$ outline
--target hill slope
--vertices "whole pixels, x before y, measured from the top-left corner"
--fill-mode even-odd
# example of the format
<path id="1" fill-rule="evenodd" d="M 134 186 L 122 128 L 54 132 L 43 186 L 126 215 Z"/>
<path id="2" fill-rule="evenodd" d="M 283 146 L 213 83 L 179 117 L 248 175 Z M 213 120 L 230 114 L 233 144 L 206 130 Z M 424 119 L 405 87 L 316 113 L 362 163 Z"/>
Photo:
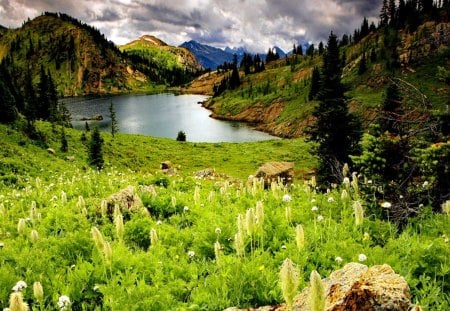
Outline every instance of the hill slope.
<path id="1" fill-rule="evenodd" d="M 186 48 L 192 52 L 204 68 L 215 69 L 220 65 L 221 65 L 225 62 L 232 62 L 233 58 L 233 54 L 225 51 L 221 49 L 207 45 L 201 44 L 193 40 L 179 45 L 182 47 Z"/>
<path id="2" fill-rule="evenodd" d="M 177 67 L 185 69 L 192 72 L 199 71 L 203 69 L 202 65 L 198 62 L 194 55 L 186 48 L 170 46 L 156 37 L 148 35 L 144 35 L 138 39 L 119 47 L 120 50 L 129 53 L 134 52 L 138 53 L 139 52 L 145 53 L 148 58 L 160 64 L 160 66 L 166 67 L 170 69 Z"/>
<path id="3" fill-rule="evenodd" d="M 448 101 L 450 86 L 438 74 L 439 67 L 448 68 L 450 32 L 450 23 L 426 22 L 414 32 L 399 31 L 397 52 L 402 66 L 392 70 L 386 65 L 384 40 L 393 34 L 385 34 L 381 31 L 371 33 L 356 44 L 352 44 L 341 47 L 341 52 L 345 57 L 343 72 L 343 81 L 347 90 L 346 94 L 348 98 L 351 110 L 358 112 L 368 124 L 382 100 L 384 92 L 391 78 L 395 76 L 412 85 L 427 96 L 434 110 L 443 112 Z M 213 116 L 217 118 L 257 123 L 259 129 L 283 137 L 297 137 L 302 135 L 305 127 L 312 122 L 311 113 L 316 102 L 308 100 L 313 66 L 321 67 L 322 57 L 316 53 L 314 57 L 294 55 L 266 64 L 266 70 L 260 73 L 245 75 L 241 72 L 241 86 L 234 90 L 228 90 L 219 96 L 209 100 L 205 105 L 213 111 Z M 192 89 L 203 89 L 207 94 L 212 94 L 213 86 L 230 73 L 220 74 L 214 73 L 191 83 Z M 368 61 L 367 70 L 362 74 L 358 74 L 358 68 L 364 52 L 367 56 L 373 50 L 376 58 Z"/>

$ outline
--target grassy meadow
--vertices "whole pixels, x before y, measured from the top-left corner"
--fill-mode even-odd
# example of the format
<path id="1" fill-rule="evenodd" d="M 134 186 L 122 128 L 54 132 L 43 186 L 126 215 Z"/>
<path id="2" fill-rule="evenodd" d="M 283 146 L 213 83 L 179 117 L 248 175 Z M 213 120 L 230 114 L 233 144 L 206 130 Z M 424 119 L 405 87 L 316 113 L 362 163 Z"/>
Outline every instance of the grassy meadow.
<path id="1" fill-rule="evenodd" d="M 420 304 L 424 310 L 448 310 L 450 306 L 450 250 L 448 240 L 450 236 L 449 214 L 433 214 L 427 207 L 403 228 L 377 218 L 375 210 L 384 202 L 374 202 L 360 194 L 361 187 L 371 188 L 370 182 L 361 178 L 339 185 L 325 193 L 317 192 L 312 174 L 317 161 L 311 154 L 311 145 L 300 139 L 234 144 L 181 143 L 174 140 L 132 135 L 118 134 L 113 140 L 109 133 L 103 133 L 105 168 L 101 171 L 93 170 L 87 163 L 86 143 L 81 140 L 82 132 L 68 129 L 66 133 L 70 150 L 66 154 L 60 151 L 59 127 L 55 131 L 46 123 L 38 123 L 38 128 L 46 138 L 47 145 L 29 140 L 12 127 L 0 126 L 0 308 L 8 308 L 10 294 L 20 280 L 28 285 L 20 291 L 30 310 L 222 310 L 232 306 L 245 307 L 284 303 L 279 277 L 282 262 L 289 257 L 300 270 L 299 291 L 307 285 L 311 271 L 316 269 L 323 278 L 348 263 L 362 261 L 365 265 L 388 264 L 398 273 L 406 278 L 411 288 L 412 302 Z M 247 179 L 259 166 L 268 161 L 291 161 L 295 163 L 297 181 L 288 188 L 274 183 L 270 189 L 264 190 L 260 181 Z M 116 208 L 113 214 L 104 207 L 109 196 L 132 185 L 143 206 L 135 211 Z M 208 167 L 215 168 L 217 172 L 228 175 L 229 179 L 202 180 L 192 177 L 194 172 Z M 177 168 L 179 176 L 168 177 L 159 172 L 159 163 L 169 159 Z M 365 217 L 354 217 L 360 203 Z M 44 294 L 37 292 L 35 282 L 40 282 Z M 56 151 L 54 155 L 47 152 L 48 146 Z M 73 160 L 66 160 L 66 156 L 74 156 Z"/>

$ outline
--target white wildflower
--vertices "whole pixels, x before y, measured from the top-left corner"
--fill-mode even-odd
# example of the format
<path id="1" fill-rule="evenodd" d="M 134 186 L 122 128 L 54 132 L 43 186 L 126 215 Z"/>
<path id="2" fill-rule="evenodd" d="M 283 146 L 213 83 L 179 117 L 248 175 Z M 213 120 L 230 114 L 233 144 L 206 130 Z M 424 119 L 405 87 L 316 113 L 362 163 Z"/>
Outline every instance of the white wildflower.
<path id="1" fill-rule="evenodd" d="M 343 180 L 343 184 L 347 184 L 346 185 L 350 184 L 350 179 L 347 177 L 346 176 Z"/>
<path id="2" fill-rule="evenodd" d="M 190 249 L 187 253 L 190 258 L 193 258 L 195 256 L 195 252 L 191 250 Z"/>
<path id="3" fill-rule="evenodd" d="M 4 243 L 2 242 L 0 242 L 0 248 L 3 248 L 4 247 Z"/>
<path id="4" fill-rule="evenodd" d="M 161 219 L 160 221 L 159 219 L 156 223 L 157 225 L 161 225 L 162 223 Z"/>
<path id="5" fill-rule="evenodd" d="M 330 203 L 334 202 L 334 198 L 333 197 L 329 197 L 327 200 L 329 204 Z"/>
<path id="6" fill-rule="evenodd" d="M 286 194 L 282 196 L 284 197 L 282 198 L 283 202 L 287 202 L 287 203 L 292 201 L 292 199 L 290 195 Z"/>
<path id="7" fill-rule="evenodd" d="M 16 285 L 11 289 L 15 292 L 21 291 L 26 288 L 27 288 L 27 285 L 25 281 L 21 280 L 16 283 Z"/>
<path id="8" fill-rule="evenodd" d="M 286 245 L 282 245 L 281 248 L 282 249 L 286 249 L 287 248 Z"/>
<path id="9" fill-rule="evenodd" d="M 317 221 L 320 222 L 324 220 L 324 217 L 321 215 L 320 214 L 317 218 Z"/>
<path id="10" fill-rule="evenodd" d="M 189 211 L 189 207 L 188 206 L 184 206 L 183 209 L 184 212 L 188 212 Z"/>
<path id="11" fill-rule="evenodd" d="M 361 262 L 363 262 L 367 260 L 367 256 L 366 255 L 361 253 L 360 255 L 359 253 L 358 260 Z"/>
<path id="12" fill-rule="evenodd" d="M 218 235 L 222 234 L 221 233 L 221 228 L 216 227 L 218 228 L 215 229 L 215 233 Z"/>
<path id="13" fill-rule="evenodd" d="M 335 261 L 338 263 L 340 263 L 344 260 L 339 256 L 338 255 L 335 259 Z"/>
<path id="14" fill-rule="evenodd" d="M 384 208 L 389 208 L 393 205 L 389 202 L 385 201 L 381 203 L 381 206 Z"/>
<path id="15" fill-rule="evenodd" d="M 424 188 L 428 187 L 429 183 L 428 181 L 424 181 L 422 185 L 423 189 Z"/>
<path id="16" fill-rule="evenodd" d="M 71 302 L 69 297 L 65 295 L 63 295 L 59 297 L 57 304 L 61 311 L 68 310 L 69 305 L 70 307 Z"/>
<path id="17" fill-rule="evenodd" d="M 316 206 L 314 206 L 310 209 L 313 211 L 318 211 L 318 207 Z"/>

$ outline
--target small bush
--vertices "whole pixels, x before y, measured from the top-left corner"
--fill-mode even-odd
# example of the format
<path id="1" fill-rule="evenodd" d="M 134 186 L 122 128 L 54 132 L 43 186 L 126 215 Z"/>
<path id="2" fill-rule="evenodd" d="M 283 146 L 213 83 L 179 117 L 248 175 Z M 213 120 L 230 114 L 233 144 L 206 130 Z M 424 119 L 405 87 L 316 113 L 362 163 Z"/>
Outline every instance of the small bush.
<path id="1" fill-rule="evenodd" d="M 176 140 L 179 141 L 186 141 L 186 135 L 184 131 L 179 131 L 177 135 L 177 136 Z"/>

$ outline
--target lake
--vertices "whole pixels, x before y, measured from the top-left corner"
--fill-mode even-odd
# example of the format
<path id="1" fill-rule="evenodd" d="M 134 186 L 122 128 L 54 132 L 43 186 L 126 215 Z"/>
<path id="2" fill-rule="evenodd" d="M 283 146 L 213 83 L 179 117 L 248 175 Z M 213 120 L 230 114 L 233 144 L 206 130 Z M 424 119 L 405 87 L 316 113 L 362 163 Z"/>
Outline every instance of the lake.
<path id="1" fill-rule="evenodd" d="M 218 120 L 210 118 L 210 111 L 202 107 L 199 103 L 205 101 L 208 97 L 201 95 L 186 95 L 159 94 L 155 95 L 126 95 L 110 97 L 84 98 L 64 99 L 66 105 L 71 114 L 73 127 L 84 130 L 86 121 L 81 121 L 82 118 L 90 118 L 96 115 L 101 115 L 104 119 L 100 121 L 87 121 L 91 127 L 98 126 L 101 131 L 110 131 L 111 123 L 109 107 L 112 100 L 118 121 L 119 132 L 123 133 L 138 134 L 175 139 L 179 131 L 185 131 L 188 141 L 193 142 L 243 142 L 267 140 L 277 138 L 266 133 L 255 130 L 245 123 Z"/>

